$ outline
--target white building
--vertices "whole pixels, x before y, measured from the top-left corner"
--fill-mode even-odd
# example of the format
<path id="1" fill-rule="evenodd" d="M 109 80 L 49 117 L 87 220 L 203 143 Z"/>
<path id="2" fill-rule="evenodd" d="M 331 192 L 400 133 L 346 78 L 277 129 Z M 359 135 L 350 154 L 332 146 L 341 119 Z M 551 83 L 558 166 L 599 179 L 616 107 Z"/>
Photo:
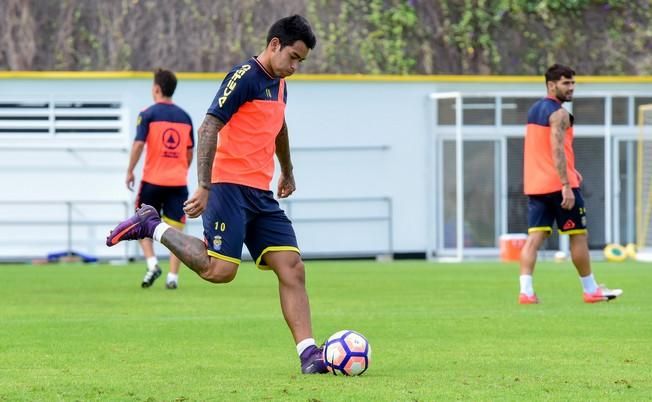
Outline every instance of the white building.
<path id="1" fill-rule="evenodd" d="M 461 239 L 465 255 L 497 255 L 498 239 L 502 233 L 526 231 L 526 203 L 522 193 L 522 146 L 526 111 L 532 102 L 546 93 L 543 77 L 416 76 L 404 77 L 370 76 L 300 76 L 289 79 L 287 117 L 298 191 L 283 205 L 295 224 L 300 246 L 306 256 L 363 256 L 385 254 L 429 256 L 455 255 Z M 48 253 L 71 250 L 106 259 L 138 255 L 136 243 L 109 248 L 103 245 L 107 231 L 132 211 L 134 194 L 125 189 L 125 173 L 138 112 L 151 104 L 151 73 L 70 73 L 2 72 L 0 80 L 0 259 L 10 260 L 45 257 Z M 598 249 L 611 242 L 625 243 L 635 241 L 636 106 L 652 102 L 652 77 L 579 77 L 572 109 L 575 115 L 577 164 L 585 179 L 584 190 L 588 211 L 591 248 Z M 181 73 L 174 101 L 191 115 L 197 130 L 224 74 Z M 201 237 L 200 219 L 189 223 L 187 231 Z M 196 171 L 191 169 L 190 192 L 196 188 Z M 455 138 L 463 138 L 463 147 L 457 148 Z M 550 240 L 549 249 L 558 247 L 556 239 Z M 458 200 L 457 185 L 465 196 Z M 456 102 L 463 106 L 456 117 Z"/>

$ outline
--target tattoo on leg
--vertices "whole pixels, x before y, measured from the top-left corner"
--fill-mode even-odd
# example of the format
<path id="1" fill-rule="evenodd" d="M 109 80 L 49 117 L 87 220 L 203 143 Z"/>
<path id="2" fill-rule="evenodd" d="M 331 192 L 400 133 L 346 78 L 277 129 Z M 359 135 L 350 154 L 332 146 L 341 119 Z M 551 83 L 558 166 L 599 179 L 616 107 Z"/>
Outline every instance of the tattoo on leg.
<path id="1" fill-rule="evenodd" d="M 210 266 L 210 261 L 205 244 L 199 239 L 176 230 L 166 230 L 161 239 L 161 243 L 163 244 L 183 262 L 187 266 L 197 273 L 205 271 Z"/>

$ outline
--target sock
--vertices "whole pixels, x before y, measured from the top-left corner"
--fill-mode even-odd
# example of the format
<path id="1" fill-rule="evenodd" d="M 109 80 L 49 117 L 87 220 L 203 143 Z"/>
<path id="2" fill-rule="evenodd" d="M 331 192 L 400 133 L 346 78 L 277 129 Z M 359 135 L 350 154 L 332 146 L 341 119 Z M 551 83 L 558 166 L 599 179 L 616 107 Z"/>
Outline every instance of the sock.
<path id="1" fill-rule="evenodd" d="M 162 222 L 158 224 L 154 230 L 153 237 L 154 240 L 160 242 L 162 236 L 167 229 L 171 228 L 171 226 L 164 222 Z"/>
<path id="2" fill-rule="evenodd" d="M 520 293 L 526 294 L 528 296 L 533 296 L 534 294 L 532 279 L 532 275 L 520 275 Z"/>
<path id="3" fill-rule="evenodd" d="M 154 271 L 158 263 L 157 257 L 155 256 L 151 257 L 149 257 L 146 259 L 148 270 L 153 271 Z"/>
<path id="4" fill-rule="evenodd" d="M 587 276 L 583 277 L 580 277 L 581 282 L 585 293 L 593 293 L 597 291 L 598 286 L 596 282 L 592 273 Z"/>
<path id="5" fill-rule="evenodd" d="M 316 342 L 315 342 L 314 338 L 306 338 L 298 343 L 296 346 L 298 355 L 301 356 L 301 355 L 308 347 L 312 346 L 316 346 Z"/>
<path id="6" fill-rule="evenodd" d="M 167 275 L 166 283 L 177 282 L 178 282 L 178 274 L 175 274 L 171 272 L 170 271 Z"/>

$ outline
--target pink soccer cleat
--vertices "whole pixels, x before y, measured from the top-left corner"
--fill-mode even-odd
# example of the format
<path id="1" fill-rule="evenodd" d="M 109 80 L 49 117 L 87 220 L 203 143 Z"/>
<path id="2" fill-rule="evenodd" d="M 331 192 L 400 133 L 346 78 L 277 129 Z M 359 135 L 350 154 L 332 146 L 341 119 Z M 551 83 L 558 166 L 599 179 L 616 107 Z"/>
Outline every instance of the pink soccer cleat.
<path id="1" fill-rule="evenodd" d="M 528 294 L 520 293 L 519 298 L 519 304 L 539 304 L 539 300 L 535 293 L 531 296 L 526 295 Z"/>
<path id="2" fill-rule="evenodd" d="M 596 291 L 592 293 L 584 293 L 583 298 L 585 303 L 594 303 L 613 300 L 622 295 L 623 291 L 620 289 L 607 289 L 604 285 L 600 285 Z"/>

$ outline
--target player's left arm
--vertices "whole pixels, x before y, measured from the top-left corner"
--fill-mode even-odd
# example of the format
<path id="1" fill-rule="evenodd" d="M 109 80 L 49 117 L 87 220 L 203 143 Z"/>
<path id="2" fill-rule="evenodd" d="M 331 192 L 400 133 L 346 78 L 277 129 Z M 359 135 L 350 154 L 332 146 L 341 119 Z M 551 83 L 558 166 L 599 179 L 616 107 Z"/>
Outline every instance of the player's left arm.
<path id="1" fill-rule="evenodd" d="M 562 196 L 561 208 L 571 210 L 575 203 L 575 197 L 569 182 L 567 171 L 567 161 L 564 144 L 566 131 L 570 126 L 570 119 L 569 114 L 565 109 L 561 108 L 550 115 L 549 121 L 551 130 L 552 159 L 560 179 L 562 186 L 561 192 Z"/>
<path id="2" fill-rule="evenodd" d="M 277 136 L 275 141 L 276 149 L 276 155 L 281 168 L 281 174 L 278 182 L 277 195 L 280 198 L 286 198 L 292 194 L 296 189 L 295 180 L 293 174 L 293 166 L 291 161 L 289 140 L 288 129 L 285 120 L 284 121 L 282 127 Z"/>

